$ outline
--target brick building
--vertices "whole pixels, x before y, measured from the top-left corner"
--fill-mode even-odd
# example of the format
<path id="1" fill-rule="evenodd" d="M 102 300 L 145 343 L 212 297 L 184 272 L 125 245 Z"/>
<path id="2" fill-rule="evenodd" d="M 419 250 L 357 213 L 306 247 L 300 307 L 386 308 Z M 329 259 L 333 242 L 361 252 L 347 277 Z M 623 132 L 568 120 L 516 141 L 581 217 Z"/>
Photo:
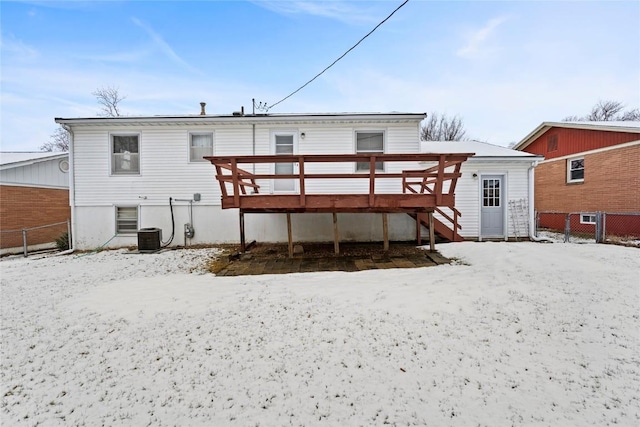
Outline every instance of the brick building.
<path id="1" fill-rule="evenodd" d="M 571 215 L 571 230 L 590 232 L 595 228 L 595 216 L 598 212 L 624 214 L 615 216 L 615 221 L 607 221 L 607 233 L 622 235 L 640 236 L 640 215 L 630 215 L 640 213 L 640 122 L 544 122 L 513 148 L 518 150 L 541 155 L 546 158 L 536 167 L 535 182 L 535 207 L 537 212 L 556 212 Z M 540 218 L 543 227 L 561 230 L 565 228 L 565 215 L 542 214 Z"/>
<path id="2" fill-rule="evenodd" d="M 28 246 L 34 249 L 50 245 L 67 230 L 66 222 L 70 217 L 69 192 L 69 153 L 31 152 L 1 152 L 0 157 L 0 249 L 3 254 L 20 251 L 23 247 L 23 230 L 26 230 Z M 55 226 L 39 227 L 57 223 L 63 223 Z"/>

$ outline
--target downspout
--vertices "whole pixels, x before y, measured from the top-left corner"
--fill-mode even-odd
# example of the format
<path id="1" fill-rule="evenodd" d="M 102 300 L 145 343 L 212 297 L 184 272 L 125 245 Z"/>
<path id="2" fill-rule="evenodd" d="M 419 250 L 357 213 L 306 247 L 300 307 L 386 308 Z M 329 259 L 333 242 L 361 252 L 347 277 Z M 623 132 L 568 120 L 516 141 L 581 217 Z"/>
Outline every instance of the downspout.
<path id="1" fill-rule="evenodd" d="M 69 254 L 75 251 L 76 227 L 75 198 L 75 182 L 74 135 L 71 126 L 64 123 L 59 123 L 69 134 L 69 162 L 70 166 L 69 171 L 69 200 L 71 216 L 71 234 L 69 242 L 70 242 L 70 249 L 60 254 Z"/>
<path id="2" fill-rule="evenodd" d="M 255 121 L 252 125 L 252 155 L 255 156 L 256 154 L 256 126 Z M 253 172 L 252 172 L 255 176 L 256 170 L 255 171 L 256 168 L 255 163 L 253 163 Z"/>
<path id="3" fill-rule="evenodd" d="M 550 242 L 550 240 L 544 238 L 540 238 L 536 236 L 535 212 L 535 188 L 534 184 L 535 180 L 534 169 L 539 164 L 537 160 L 532 162 L 532 163 L 528 170 L 528 190 L 529 204 L 528 202 L 529 210 L 529 237 L 531 241 L 538 242 Z"/>

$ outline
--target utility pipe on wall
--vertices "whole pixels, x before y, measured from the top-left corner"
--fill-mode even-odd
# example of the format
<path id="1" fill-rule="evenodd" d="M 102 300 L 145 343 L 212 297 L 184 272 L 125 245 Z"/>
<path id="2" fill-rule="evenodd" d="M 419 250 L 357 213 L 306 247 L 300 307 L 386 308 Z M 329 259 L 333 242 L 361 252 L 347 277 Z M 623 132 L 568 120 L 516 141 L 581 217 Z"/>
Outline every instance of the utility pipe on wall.
<path id="1" fill-rule="evenodd" d="M 61 122 L 61 127 L 66 130 L 69 134 L 69 197 L 71 216 L 71 231 L 69 238 L 70 251 L 72 251 L 75 246 L 74 241 L 77 234 L 76 231 L 75 199 L 75 166 L 74 143 L 74 135 L 71 126 Z"/>

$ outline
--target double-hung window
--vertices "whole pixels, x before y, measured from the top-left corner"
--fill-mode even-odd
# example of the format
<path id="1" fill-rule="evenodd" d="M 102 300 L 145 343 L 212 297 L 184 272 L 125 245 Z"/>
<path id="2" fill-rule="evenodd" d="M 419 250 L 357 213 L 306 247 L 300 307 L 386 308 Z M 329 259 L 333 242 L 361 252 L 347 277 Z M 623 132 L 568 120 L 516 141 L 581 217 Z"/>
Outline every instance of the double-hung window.
<path id="1" fill-rule="evenodd" d="M 356 148 L 355 150 L 357 154 L 384 154 L 384 132 L 380 131 L 356 131 Z M 356 172 L 360 172 L 369 171 L 370 167 L 370 162 L 357 162 L 356 167 Z M 375 167 L 376 171 L 383 171 L 384 167 L 383 162 L 376 161 Z"/>
<path id="2" fill-rule="evenodd" d="M 139 134 L 111 134 L 111 173 L 114 175 L 140 175 L 140 153 Z"/>
<path id="3" fill-rule="evenodd" d="M 567 183 L 583 182 L 584 180 L 585 167 L 584 162 L 584 158 L 583 157 L 579 158 L 567 159 Z"/>
<path id="4" fill-rule="evenodd" d="M 136 233 L 138 229 L 138 206 L 129 207 L 117 206 L 116 209 L 116 233 L 121 234 L 129 234 Z"/>
<path id="5" fill-rule="evenodd" d="M 194 132 L 189 134 L 189 162 L 206 162 L 204 156 L 213 156 L 213 132 Z"/>

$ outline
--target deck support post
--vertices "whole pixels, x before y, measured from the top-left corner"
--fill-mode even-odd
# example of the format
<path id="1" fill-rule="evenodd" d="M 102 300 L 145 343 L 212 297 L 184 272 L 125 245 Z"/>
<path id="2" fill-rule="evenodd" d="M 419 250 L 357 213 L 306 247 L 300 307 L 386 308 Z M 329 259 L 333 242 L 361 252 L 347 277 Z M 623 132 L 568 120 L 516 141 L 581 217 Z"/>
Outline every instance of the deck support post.
<path id="1" fill-rule="evenodd" d="M 433 212 L 429 212 L 428 214 L 429 228 L 429 234 L 430 252 L 435 252 L 435 236 L 434 223 Z"/>
<path id="2" fill-rule="evenodd" d="M 239 212 L 240 238 L 240 250 L 243 254 L 246 250 L 245 232 L 244 219 L 244 213 L 241 209 Z"/>
<path id="3" fill-rule="evenodd" d="M 291 219 L 291 215 L 288 211 L 286 214 L 287 222 L 288 242 L 288 249 L 289 257 L 292 258 L 293 256 L 293 245 L 292 232 Z"/>
<path id="4" fill-rule="evenodd" d="M 416 217 L 416 235 L 417 245 L 420 246 L 422 245 L 422 241 L 421 230 L 422 226 L 421 225 L 421 214 L 417 212 Z"/>
<path id="5" fill-rule="evenodd" d="M 338 228 L 337 217 L 337 213 L 334 212 L 332 215 L 333 215 L 333 221 L 334 241 L 334 252 L 337 256 L 339 253 L 339 237 Z"/>
<path id="6" fill-rule="evenodd" d="M 389 244 L 388 225 L 388 216 L 387 212 L 382 214 L 383 224 L 383 248 L 384 252 L 388 252 L 389 248 Z"/>

